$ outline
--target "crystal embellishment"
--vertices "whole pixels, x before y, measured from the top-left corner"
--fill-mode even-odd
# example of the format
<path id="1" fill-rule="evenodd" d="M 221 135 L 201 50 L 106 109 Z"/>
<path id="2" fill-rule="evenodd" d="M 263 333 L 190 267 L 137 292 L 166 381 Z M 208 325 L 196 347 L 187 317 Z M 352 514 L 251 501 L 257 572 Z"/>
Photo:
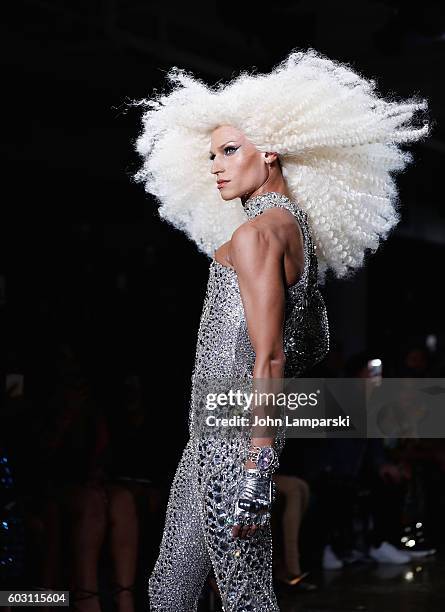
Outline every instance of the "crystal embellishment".
<path id="1" fill-rule="evenodd" d="M 257 195 L 250 198 L 245 202 L 244 209 L 248 219 L 252 219 L 263 212 L 268 208 L 279 207 L 289 209 L 293 214 L 298 214 L 297 211 L 301 214 L 305 214 L 303 210 L 297 206 L 295 202 L 291 201 L 288 197 L 281 193 L 277 192 L 268 192 L 266 193 Z"/>
<path id="2" fill-rule="evenodd" d="M 252 380 L 256 356 L 250 340 L 236 272 L 212 259 L 199 326 L 192 379 L 189 413 L 189 437 L 178 465 L 171 487 L 159 555 L 149 579 L 148 589 L 150 610 L 196 610 L 205 580 L 212 566 L 225 611 L 246 610 L 268 612 L 279 612 L 278 602 L 273 590 L 272 567 L 273 556 L 270 517 L 255 537 L 236 544 L 230 528 L 239 486 L 244 474 L 244 463 L 251 441 L 247 433 L 229 436 L 203 431 L 200 424 L 201 406 L 210 381 L 229 381 L 231 386 L 237 381 Z M 327 351 L 329 335 L 323 299 L 317 290 L 317 260 L 313 251 L 310 229 L 305 213 L 281 193 L 268 193 L 248 199 L 245 208 L 248 219 L 253 218 L 271 206 L 282 206 L 294 213 L 303 233 L 305 266 L 301 279 L 286 290 L 286 314 L 283 339 L 286 362 L 285 378 L 300 376 L 309 365 L 324 357 Z M 279 457 L 285 441 L 285 428 L 279 426 L 273 447 Z M 263 461 L 268 464 L 271 458 L 266 454 Z"/>
<path id="3" fill-rule="evenodd" d="M 274 461 L 275 453 L 273 449 L 268 446 L 260 451 L 257 463 L 258 468 L 263 471 L 267 470 L 271 466 Z"/>

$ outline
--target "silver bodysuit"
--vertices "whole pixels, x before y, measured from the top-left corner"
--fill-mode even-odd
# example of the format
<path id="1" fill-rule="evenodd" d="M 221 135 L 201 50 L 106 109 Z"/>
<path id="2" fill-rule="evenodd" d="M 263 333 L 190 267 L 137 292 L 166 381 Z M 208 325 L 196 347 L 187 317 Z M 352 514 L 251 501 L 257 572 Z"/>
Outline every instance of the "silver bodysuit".
<path id="1" fill-rule="evenodd" d="M 236 271 L 212 259 L 199 328 L 193 373 L 189 421 L 189 437 L 172 483 L 159 555 L 149 580 L 150 610 L 168 612 L 191 612 L 197 610 L 198 601 L 208 573 L 213 568 L 221 597 L 224 612 L 275 612 L 279 610 L 272 582 L 272 539 L 270 522 L 248 539 L 233 538 L 229 518 L 233 517 L 237 495 L 237 487 L 240 482 L 250 442 L 248 434 L 231 437 L 199 433 L 195 425 L 200 381 L 225 378 L 252 380 L 255 357 L 248 334 Z M 286 289 L 286 313 L 283 343 L 286 360 L 284 377 L 298 377 L 325 356 L 329 348 L 329 330 L 325 304 L 317 286 L 317 261 L 306 213 L 284 195 L 276 192 L 270 192 L 248 199 L 243 207 L 249 220 L 271 207 L 285 207 L 295 215 L 301 228 L 304 242 L 304 270 L 298 282 Z M 274 445 L 279 456 L 284 446 L 285 436 L 282 427 L 277 433 Z"/>

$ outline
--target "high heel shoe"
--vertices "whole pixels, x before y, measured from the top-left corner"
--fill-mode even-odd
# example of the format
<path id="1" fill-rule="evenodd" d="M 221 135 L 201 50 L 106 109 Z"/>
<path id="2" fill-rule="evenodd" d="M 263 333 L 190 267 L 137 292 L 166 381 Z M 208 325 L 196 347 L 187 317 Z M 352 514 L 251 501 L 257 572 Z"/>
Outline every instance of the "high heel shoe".
<path id="1" fill-rule="evenodd" d="M 276 580 L 281 584 L 286 586 L 292 588 L 292 590 L 307 591 L 313 591 L 318 589 L 318 586 L 313 583 L 311 583 L 304 580 L 309 574 L 309 572 L 305 572 L 298 575 L 288 575 L 287 577 L 281 576 L 276 576 Z"/>

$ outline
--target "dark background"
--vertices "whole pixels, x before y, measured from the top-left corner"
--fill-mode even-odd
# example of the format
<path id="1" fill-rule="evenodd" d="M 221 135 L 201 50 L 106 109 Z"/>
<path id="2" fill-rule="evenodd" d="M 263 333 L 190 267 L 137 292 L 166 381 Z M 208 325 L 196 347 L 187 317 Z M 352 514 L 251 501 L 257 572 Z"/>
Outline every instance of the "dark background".
<path id="1" fill-rule="evenodd" d="M 426 1 L 411 7 L 403 1 L 318 3 L 281 1 L 260 6 L 257 2 L 176 4 L 140 1 L 28 1 L 5 4 L 1 28 L 4 125 L 0 142 L 4 180 L 0 270 L 5 288 L 2 305 L 6 368 L 25 371 L 26 392 L 44 395 L 51 378 L 47 367 L 54 346 L 62 337 L 74 344 L 85 360 L 105 403 L 112 395 L 117 373 L 135 371 L 143 378 L 151 407 L 159 415 L 168 409 L 169 425 L 162 442 L 174 451 L 164 454 L 165 469 L 174 469 L 180 449 L 177 440 L 185 438 L 189 382 L 209 261 L 181 233 L 157 219 L 157 206 L 130 177 L 140 164 L 132 144 L 139 131 L 138 109 L 125 110 L 126 101 L 146 96 L 164 84 L 164 73 L 172 64 L 189 69 L 212 84 L 252 65 L 265 72 L 296 48 L 312 47 L 332 57 L 352 63 L 364 76 L 376 79 L 382 96 L 393 92 L 406 97 L 418 93 L 428 99 L 436 125 L 431 139 L 411 147 L 416 160 L 398 180 L 404 220 L 352 281 L 330 281 L 324 291 L 328 303 L 333 344 L 347 356 L 365 348 L 381 358 L 389 376 L 395 350 L 411 336 L 423 340 L 432 333 L 442 348 L 444 335 L 442 287 L 445 226 L 441 173 L 445 147 L 442 117 L 444 107 L 443 74 L 445 19 L 441 2 Z"/>

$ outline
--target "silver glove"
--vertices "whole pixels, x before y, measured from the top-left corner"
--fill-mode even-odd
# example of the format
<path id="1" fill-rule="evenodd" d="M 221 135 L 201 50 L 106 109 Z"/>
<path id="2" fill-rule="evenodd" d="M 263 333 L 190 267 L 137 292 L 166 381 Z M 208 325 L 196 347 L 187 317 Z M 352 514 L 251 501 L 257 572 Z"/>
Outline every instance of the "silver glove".
<path id="1" fill-rule="evenodd" d="M 260 527 L 264 526 L 270 518 L 271 507 L 276 495 L 276 485 L 272 481 L 272 474 L 265 475 L 255 468 L 243 469 L 245 470 L 239 487 L 233 521 L 233 525 L 245 526 L 256 525 Z"/>

